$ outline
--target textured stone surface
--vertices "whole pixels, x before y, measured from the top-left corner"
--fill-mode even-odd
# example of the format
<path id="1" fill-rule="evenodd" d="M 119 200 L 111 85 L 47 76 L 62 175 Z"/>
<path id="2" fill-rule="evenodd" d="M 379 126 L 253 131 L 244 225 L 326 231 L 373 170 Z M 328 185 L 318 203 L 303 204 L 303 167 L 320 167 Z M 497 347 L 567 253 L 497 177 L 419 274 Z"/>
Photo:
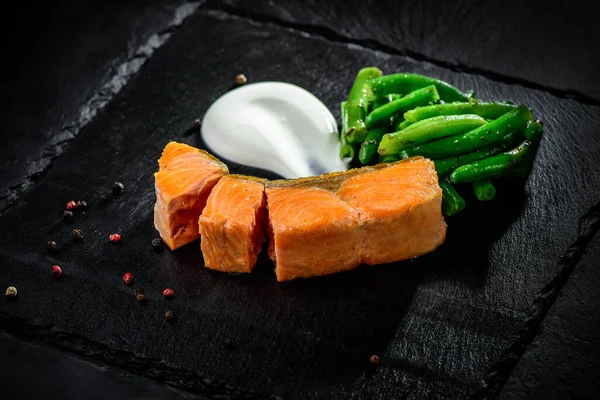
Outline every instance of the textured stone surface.
<path id="1" fill-rule="evenodd" d="M 20 295 L 16 302 L 0 301 L 0 325 L 8 330 L 123 369 L 202 394 L 243 394 L 249 397 L 312 397 L 456 398 L 481 389 L 481 380 L 512 343 L 521 338 L 524 323 L 539 324 L 530 306 L 548 286 L 559 288 L 566 279 L 556 280 L 559 260 L 579 236 L 579 218 L 600 200 L 600 145 L 596 138 L 600 131 L 600 109 L 537 91 L 366 49 L 337 43 L 268 24 L 251 23 L 216 12 L 203 11 L 190 19 L 172 39 L 150 59 L 142 71 L 70 145 L 38 182 L 0 220 L 0 229 L 5 234 L 0 245 L 0 285 L 17 285 Z M 483 205 L 467 195 L 468 211 L 450 220 L 447 244 L 434 253 L 411 262 L 372 267 L 321 279 L 277 284 L 266 256 L 251 276 L 229 276 L 204 269 L 197 242 L 177 252 L 153 253 L 149 242 L 156 236 L 150 216 L 154 198 L 152 173 L 163 145 L 170 139 L 201 145 L 189 126 L 217 97 L 231 87 L 234 77 L 242 71 L 251 81 L 282 80 L 298 84 L 318 95 L 337 115 L 338 103 L 344 98 L 359 66 L 374 64 L 387 71 L 402 70 L 423 73 L 449 81 L 462 89 L 474 89 L 481 99 L 507 99 L 528 104 L 547 127 L 532 175 L 524 186 L 512 181 L 501 183 L 497 200 Z M 61 220 L 62 209 L 69 199 L 85 199 L 91 206 L 70 225 Z M 145 306 L 134 303 L 134 287 L 144 287 L 149 300 Z M 126 185 L 124 196 L 112 198 L 109 189 L 116 179 Z M 62 247 L 55 257 L 45 253 L 45 243 L 52 238 Z M 66 273 L 61 281 L 50 277 L 50 266 L 57 262 Z M 68 237 L 75 226 L 84 230 L 84 242 L 72 243 Z M 126 287 L 119 278 L 127 271 L 136 275 L 133 287 Z M 167 285 L 175 289 L 176 297 L 167 303 L 160 294 Z M 163 320 L 166 309 L 173 309 L 179 318 L 172 326 Z M 113 232 L 123 233 L 122 245 L 110 245 L 107 236 Z M 367 361 L 372 353 L 381 355 L 383 363 L 374 370 Z M 230 163 L 233 172 L 262 174 Z M 233 346 L 225 346 L 224 339 L 231 338 Z"/>
<path id="2" fill-rule="evenodd" d="M 600 311 L 598 307 L 600 296 L 598 289 L 600 285 L 600 235 L 597 235 L 561 293 L 554 306 L 549 312 L 540 328 L 540 332 L 515 369 L 499 398 L 506 399 L 541 398 L 547 399 L 592 398 L 600 392 L 600 326 Z"/>
<path id="3" fill-rule="evenodd" d="M 567 96 L 575 96 L 586 101 L 600 102 L 600 79 L 597 74 L 600 56 L 594 49 L 600 40 L 600 30 L 597 25 L 594 3 L 582 0 L 568 1 L 526 1 L 514 0 L 504 1 L 486 0 L 474 2 L 467 0 L 452 1 L 424 0 L 394 1 L 331 0 L 326 3 L 316 0 L 303 1 L 235 0 L 211 1 L 206 5 L 260 20 L 271 19 L 283 24 L 291 24 L 309 32 L 319 32 L 335 40 L 352 41 L 380 50 L 405 54 L 419 60 L 429 61 L 457 70 L 464 70 L 488 76 L 495 80 L 520 82 L 528 86 L 545 88 Z"/>
<path id="4" fill-rule="evenodd" d="M 19 3 L 2 15 L 3 36 L 11 39 L 3 57 L 8 61 L 0 64 L 0 86 L 3 92 L 0 102 L 1 115 L 0 126 L 0 215 L 51 166 L 52 162 L 77 135 L 82 127 L 120 90 L 153 52 L 168 39 L 173 29 L 183 18 L 194 10 L 198 3 L 186 3 L 182 0 L 169 0 L 156 4 L 150 1 L 126 1 L 120 2 L 62 0 L 54 3 L 28 2 Z"/>

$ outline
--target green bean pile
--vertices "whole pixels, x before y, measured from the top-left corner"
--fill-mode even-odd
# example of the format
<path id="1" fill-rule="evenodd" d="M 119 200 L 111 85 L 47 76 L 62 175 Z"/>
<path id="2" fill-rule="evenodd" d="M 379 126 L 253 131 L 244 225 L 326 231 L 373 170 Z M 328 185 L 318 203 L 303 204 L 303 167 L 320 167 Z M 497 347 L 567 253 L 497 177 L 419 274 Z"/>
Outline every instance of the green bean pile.
<path id="1" fill-rule="evenodd" d="M 368 67 L 360 70 L 352 87 L 347 100 L 341 103 L 341 114 L 340 155 L 342 159 L 358 160 L 363 165 L 394 161 L 418 155 L 433 159 L 443 193 L 443 211 L 448 217 L 465 209 L 465 201 L 453 184 L 470 183 L 478 201 L 489 201 L 495 197 L 496 191 L 492 178 L 527 177 L 543 132 L 541 121 L 534 121 L 531 110 L 525 105 L 517 105 L 507 102 L 482 102 L 473 98 L 473 93 L 464 93 L 445 82 L 418 74 L 401 73 L 384 76 L 378 68 Z"/>

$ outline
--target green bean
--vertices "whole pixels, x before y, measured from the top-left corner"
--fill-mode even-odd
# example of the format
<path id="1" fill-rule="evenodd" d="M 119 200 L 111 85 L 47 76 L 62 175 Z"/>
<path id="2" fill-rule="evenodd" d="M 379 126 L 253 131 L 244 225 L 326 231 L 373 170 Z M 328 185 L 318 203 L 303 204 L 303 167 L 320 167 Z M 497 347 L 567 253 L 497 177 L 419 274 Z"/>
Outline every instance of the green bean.
<path id="1" fill-rule="evenodd" d="M 505 178 L 512 178 L 525 179 L 530 174 L 533 164 L 533 159 L 535 154 L 535 150 L 533 150 L 526 159 L 516 165 L 511 169 L 498 174 L 498 177 Z M 543 127 L 540 121 L 531 121 L 528 125 L 525 131 L 525 139 L 530 141 L 534 145 L 536 150 L 543 134 Z"/>
<path id="2" fill-rule="evenodd" d="M 373 106 L 373 110 L 387 104 L 391 102 L 399 99 L 403 97 L 402 95 L 394 93 L 395 94 L 390 94 L 386 96 L 379 98 L 376 99 L 372 102 Z"/>
<path id="3" fill-rule="evenodd" d="M 485 179 L 478 180 L 473 182 L 472 186 L 477 199 L 480 201 L 490 201 L 494 198 L 496 193 L 496 189 L 491 179 L 489 178 L 483 178 Z"/>
<path id="4" fill-rule="evenodd" d="M 512 178 L 519 179 L 523 179 L 527 178 L 531 171 L 532 167 L 533 161 L 530 156 L 528 159 L 516 165 L 512 168 L 497 175 L 498 178 L 506 178 L 510 179 Z"/>
<path id="5" fill-rule="evenodd" d="M 386 96 L 388 100 L 388 102 L 391 102 L 399 99 L 405 96 L 402 95 L 397 93 L 391 93 L 393 94 L 389 94 Z"/>
<path id="6" fill-rule="evenodd" d="M 386 134 L 387 130 L 387 125 L 382 127 L 377 127 L 370 129 L 364 142 L 362 142 L 359 151 L 359 160 L 363 165 L 371 162 L 377 155 L 377 149 L 382 137 Z"/>
<path id="7" fill-rule="evenodd" d="M 372 67 L 364 68 L 359 71 L 351 89 L 347 102 L 348 112 L 348 125 L 347 130 L 343 132 L 351 143 L 361 142 L 367 134 L 367 130 L 364 120 L 368 106 L 369 101 L 365 87 L 365 82 L 371 79 L 381 76 L 381 72 L 378 68 Z"/>
<path id="8" fill-rule="evenodd" d="M 401 159 L 399 155 L 397 154 L 391 154 L 389 155 L 380 156 L 379 159 L 379 163 L 389 163 L 397 161 Z"/>
<path id="9" fill-rule="evenodd" d="M 415 147 L 415 152 L 425 157 L 432 158 L 439 158 L 468 153 L 495 142 L 499 140 L 510 132 L 522 130 L 532 118 L 531 110 L 524 105 L 520 106 L 489 123 L 474 129 L 462 135 L 458 135 L 441 139 Z"/>
<path id="10" fill-rule="evenodd" d="M 404 150 L 397 154 L 399 155 L 401 159 L 406 159 L 411 157 L 410 153 L 408 151 Z"/>
<path id="11" fill-rule="evenodd" d="M 340 137 L 340 150 L 339 154 L 341 159 L 348 158 L 353 159 L 355 155 L 355 146 L 347 141 L 346 133 L 348 129 L 348 115 L 347 102 L 341 102 L 341 115 L 342 125 Z"/>
<path id="12" fill-rule="evenodd" d="M 447 115 L 474 114 L 487 119 L 496 119 L 517 107 L 509 104 L 493 102 L 487 103 L 473 101 L 468 102 L 457 102 L 419 107 L 405 112 L 404 117 L 407 121 L 415 122 L 436 116 Z"/>
<path id="13" fill-rule="evenodd" d="M 481 126 L 486 125 L 486 121 L 481 117 L 474 115 L 459 115 L 455 116 L 439 116 L 420 121 L 409 126 L 403 130 L 385 135 L 382 139 L 378 151 L 381 154 L 386 154 L 397 153 L 406 148 L 428 142 L 437 139 L 467 132 Z"/>
<path id="14" fill-rule="evenodd" d="M 364 142 L 362 142 L 359 151 L 359 161 L 363 164 L 369 164 L 377 155 L 377 149 L 382 137 L 387 131 L 387 127 L 380 127 L 369 129 L 369 130 Z M 380 107 L 388 103 L 404 97 L 398 94 L 390 94 L 382 98 L 376 99 L 374 102 L 374 108 Z"/>
<path id="15" fill-rule="evenodd" d="M 463 210 L 466 204 L 464 199 L 462 197 L 456 190 L 452 184 L 446 179 L 442 179 L 444 180 L 440 180 L 439 184 L 442 189 L 442 207 L 445 215 L 451 216 Z"/>
<path id="16" fill-rule="evenodd" d="M 410 121 L 404 120 L 399 120 L 401 121 L 397 124 L 396 125 L 396 131 L 399 131 L 404 129 L 412 124 Z"/>
<path id="17" fill-rule="evenodd" d="M 510 170 L 521 163 L 527 160 L 535 150 L 535 146 L 530 141 L 524 140 L 519 146 L 509 151 L 469 164 L 460 167 L 450 174 L 451 181 L 457 183 L 469 182 L 495 176 L 499 174 Z"/>
<path id="18" fill-rule="evenodd" d="M 538 145 L 541 140 L 543 133 L 543 127 L 540 121 L 531 121 L 528 125 L 525 131 L 525 138 L 531 142 L 536 146 Z"/>
<path id="19" fill-rule="evenodd" d="M 388 103 L 389 102 L 387 97 L 382 97 L 384 98 L 379 98 L 375 100 L 372 102 L 370 103 L 373 105 L 371 111 L 380 107 Z"/>
<path id="20" fill-rule="evenodd" d="M 509 133 L 506 137 L 494 143 L 470 153 L 456 157 L 455 156 L 441 159 L 434 160 L 436 170 L 440 178 L 449 175 L 452 171 L 461 166 L 475 162 L 506 151 L 514 147 L 521 141 L 523 134 L 521 131 Z"/>
<path id="21" fill-rule="evenodd" d="M 365 118 L 365 122 L 368 128 L 378 126 L 389 123 L 389 119 L 395 115 L 400 114 L 407 110 L 417 106 L 427 104 L 433 100 L 440 99 L 436 88 L 434 85 L 430 85 L 421 89 L 416 90 L 397 100 L 391 102 L 374 110 Z"/>
<path id="22" fill-rule="evenodd" d="M 368 81 L 366 86 L 371 100 L 392 93 L 408 93 L 426 86 L 435 85 L 439 93 L 440 98 L 445 101 L 465 101 L 470 97 L 461 92 L 456 88 L 442 81 L 432 78 L 417 74 L 409 73 L 399 73 L 375 78 Z"/>

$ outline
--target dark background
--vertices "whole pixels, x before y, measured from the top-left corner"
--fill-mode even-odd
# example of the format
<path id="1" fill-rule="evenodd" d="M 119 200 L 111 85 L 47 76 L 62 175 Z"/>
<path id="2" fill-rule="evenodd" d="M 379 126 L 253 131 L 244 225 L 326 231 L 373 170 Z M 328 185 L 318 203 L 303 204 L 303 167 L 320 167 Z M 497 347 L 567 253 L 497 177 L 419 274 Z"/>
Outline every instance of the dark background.
<path id="1" fill-rule="evenodd" d="M 6 398 L 259 398 L 277 396 L 284 398 L 593 398 L 600 389 L 600 270 L 600 80 L 598 76 L 600 32 L 593 2 L 455 1 L 198 1 L 63 1 L 16 4 L 2 12 L 3 61 L 0 65 L 1 110 L 0 130 L 0 288 L 15 284 L 21 293 L 17 302 L 0 301 L 0 389 Z M 194 245 L 175 253 L 154 254 L 148 244 L 155 234 L 151 224 L 152 176 L 160 150 L 170 138 L 201 146 L 189 123 L 232 84 L 235 75 L 243 71 L 251 81 L 282 80 L 302 85 L 323 100 L 337 116 L 337 104 L 344 98 L 358 68 L 375 64 L 386 72 L 409 71 L 439 77 L 486 100 L 510 100 L 529 104 L 547 128 L 532 174 L 525 185 L 510 181 L 499 185 L 499 197 L 489 205 L 470 200 L 467 212 L 449 220 L 448 241 L 441 249 L 416 261 L 355 271 L 334 277 L 277 286 L 265 258 L 252 276 L 233 278 L 203 270 Z M 139 308 L 119 277 L 130 269 L 148 293 L 149 304 Z M 59 214 L 69 199 L 87 199 L 91 210 L 66 226 Z M 68 242 L 69 231 L 77 225 L 87 234 L 80 246 Z M 107 246 L 103 241 L 112 230 L 124 233 L 123 246 Z M 127 189 L 122 199 L 110 197 L 112 181 L 123 180 Z M 168 284 L 178 291 L 172 303 L 164 303 L 159 292 Z M 66 274 L 58 283 L 48 275 L 53 263 L 61 264 Z M 44 243 L 52 238 L 62 245 L 58 255 L 47 255 Z M 174 308 L 179 319 L 168 326 L 161 315 Z M 374 352 L 382 356 L 382 365 L 373 369 L 367 361 Z M 232 165 L 234 172 L 258 173 Z"/>

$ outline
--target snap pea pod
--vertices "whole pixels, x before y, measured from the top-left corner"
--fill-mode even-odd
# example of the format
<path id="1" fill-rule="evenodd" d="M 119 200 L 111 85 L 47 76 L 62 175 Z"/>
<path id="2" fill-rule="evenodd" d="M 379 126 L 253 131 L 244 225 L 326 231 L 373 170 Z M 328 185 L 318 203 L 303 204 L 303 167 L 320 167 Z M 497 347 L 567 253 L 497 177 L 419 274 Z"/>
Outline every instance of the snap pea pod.
<path id="1" fill-rule="evenodd" d="M 496 119 L 517 107 L 510 104 L 494 102 L 485 103 L 476 101 L 468 102 L 457 102 L 419 107 L 404 113 L 404 117 L 407 121 L 416 122 L 436 116 L 447 115 L 474 114 L 487 119 Z"/>
<path id="2" fill-rule="evenodd" d="M 397 154 L 391 154 L 389 155 L 380 156 L 379 159 L 379 163 L 389 163 L 397 161 L 401 159 L 399 155 Z"/>
<path id="3" fill-rule="evenodd" d="M 437 139 L 467 132 L 487 124 L 483 118 L 476 115 L 457 115 L 455 116 L 442 116 L 434 117 L 414 123 L 400 131 L 384 135 L 377 151 L 381 154 L 386 154 L 397 153 L 406 148 L 428 142 Z"/>
<path id="4" fill-rule="evenodd" d="M 532 118 L 531 110 L 523 104 L 489 123 L 472 130 L 464 134 L 441 139 L 418 146 L 414 149 L 417 154 L 433 159 L 447 157 L 471 152 L 499 140 L 510 132 L 522 130 Z"/>
<path id="5" fill-rule="evenodd" d="M 368 128 L 388 124 L 391 117 L 403 113 L 407 110 L 418 106 L 427 104 L 432 101 L 439 99 L 439 96 L 436 88 L 433 84 L 424 88 L 418 89 L 399 99 L 391 102 L 385 105 L 375 109 L 365 118 L 365 122 Z"/>
<path id="6" fill-rule="evenodd" d="M 442 81 L 421 75 L 412 73 L 399 73 L 397 74 L 387 75 L 375 78 L 368 81 L 366 86 L 369 93 L 369 97 L 373 99 L 384 96 L 391 93 L 408 93 L 426 86 L 435 85 L 439 93 L 440 98 L 445 101 L 465 101 L 470 97 L 466 94 L 461 92 L 456 88 Z"/>
<path id="7" fill-rule="evenodd" d="M 535 150 L 535 146 L 530 141 L 524 140 L 519 146 L 509 151 L 469 164 L 460 167 L 450 174 L 450 180 L 455 183 L 471 182 L 490 177 L 495 176 L 501 173 L 506 172 L 528 159 Z"/>
<path id="8" fill-rule="evenodd" d="M 364 165 L 370 163 L 377 155 L 377 149 L 382 137 L 387 133 L 387 126 L 382 126 L 369 129 L 366 139 L 361 144 L 358 157 L 360 162 Z"/>
<path id="9" fill-rule="evenodd" d="M 474 181 L 472 185 L 476 198 L 480 201 L 490 201 L 495 197 L 496 191 L 495 186 L 490 178 L 485 178 L 480 180 Z"/>
<path id="10" fill-rule="evenodd" d="M 440 178 L 449 175 L 452 171 L 461 166 L 475 162 L 498 154 L 508 150 L 516 146 L 521 141 L 523 134 L 521 131 L 508 133 L 508 135 L 497 142 L 467 154 L 456 157 L 451 157 L 434 160 L 435 166 L 437 173 Z M 411 152 L 409 149 L 409 155 Z"/>
<path id="11" fill-rule="evenodd" d="M 463 210 L 466 204 L 464 199 L 462 197 L 456 190 L 450 181 L 446 179 L 442 179 L 439 183 L 442 190 L 442 208 L 446 216 L 451 216 Z"/>
<path id="12" fill-rule="evenodd" d="M 369 101 L 365 87 L 366 81 L 381 76 L 381 72 L 378 68 L 372 67 L 364 68 L 359 71 L 351 89 L 347 102 L 348 112 L 348 125 L 347 130 L 343 132 L 347 137 L 350 143 L 357 143 L 363 141 L 368 132 L 364 121 Z"/>
<path id="13" fill-rule="evenodd" d="M 355 146 L 347 141 L 346 133 L 348 129 L 348 113 L 347 102 L 341 102 L 341 115 L 342 125 L 340 137 L 340 150 L 339 154 L 341 159 L 348 158 L 353 159 L 355 155 Z"/>

